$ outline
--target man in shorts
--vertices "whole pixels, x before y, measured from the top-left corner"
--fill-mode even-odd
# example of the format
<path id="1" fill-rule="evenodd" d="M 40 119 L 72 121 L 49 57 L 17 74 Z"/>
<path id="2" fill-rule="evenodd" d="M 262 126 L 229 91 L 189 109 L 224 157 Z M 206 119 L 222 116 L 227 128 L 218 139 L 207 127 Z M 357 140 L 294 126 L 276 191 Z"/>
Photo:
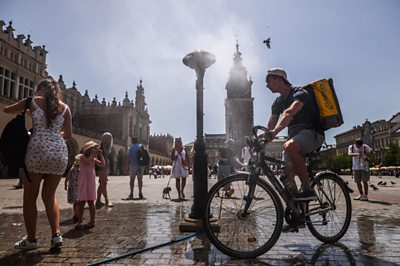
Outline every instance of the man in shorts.
<path id="1" fill-rule="evenodd" d="M 280 94 L 272 104 L 271 111 L 267 126 L 270 132 L 266 138 L 271 141 L 285 128 L 288 127 L 288 139 L 283 146 L 283 159 L 286 163 L 283 171 L 288 181 L 293 200 L 298 201 L 309 201 L 317 199 L 315 192 L 310 186 L 309 177 L 305 159 L 305 155 L 314 151 L 321 147 L 325 139 L 324 132 L 320 123 L 319 112 L 312 96 L 305 90 L 301 87 L 292 86 L 287 77 L 285 70 L 278 68 L 273 68 L 267 71 L 266 82 L 266 86 L 271 92 Z M 294 179 L 295 174 L 299 177 L 301 184 L 299 192 Z M 283 232 L 292 232 L 296 229 L 287 225 L 283 228 Z"/>
<path id="2" fill-rule="evenodd" d="M 348 148 L 348 154 L 352 159 L 352 169 L 354 177 L 354 181 L 356 182 L 358 190 L 360 194 L 353 199 L 356 200 L 368 201 L 368 181 L 370 180 L 369 165 L 369 155 L 373 152 L 371 147 L 363 143 L 363 139 L 357 138 L 354 144 L 350 145 Z"/>
<path id="3" fill-rule="evenodd" d="M 138 152 L 141 148 L 142 144 L 138 144 L 138 138 L 134 137 L 132 139 L 132 145 L 129 149 L 128 151 L 128 155 L 130 166 L 130 193 L 128 197 L 128 199 L 133 199 L 133 194 L 135 178 L 137 177 L 138 181 L 139 195 L 139 199 L 143 199 L 144 198 L 142 192 L 143 182 L 143 178 L 144 170 L 145 166 L 141 166 L 139 163 Z"/>
<path id="4" fill-rule="evenodd" d="M 316 200 L 315 192 L 310 187 L 309 178 L 305 160 L 305 155 L 316 150 L 321 147 L 325 139 L 323 130 L 319 120 L 319 113 L 311 95 L 301 87 L 295 87 L 288 81 L 286 72 L 282 69 L 278 68 L 273 68 L 268 71 L 266 79 L 267 87 L 274 93 L 280 94 L 272 104 L 272 113 L 268 121 L 267 128 L 270 130 L 271 136 L 267 136 L 271 140 L 287 126 L 289 138 L 283 145 L 283 160 L 287 163 L 284 171 L 288 178 L 292 179 L 295 188 L 294 175 L 297 174 L 301 182 L 301 188 L 300 192 L 294 191 L 293 200 L 302 201 Z"/>

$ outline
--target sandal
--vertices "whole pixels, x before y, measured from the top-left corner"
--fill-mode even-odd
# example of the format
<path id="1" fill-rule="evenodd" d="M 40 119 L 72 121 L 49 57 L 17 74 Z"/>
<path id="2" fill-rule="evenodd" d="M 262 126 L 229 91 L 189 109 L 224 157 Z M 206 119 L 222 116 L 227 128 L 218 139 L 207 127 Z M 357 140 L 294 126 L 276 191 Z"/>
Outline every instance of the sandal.
<path id="1" fill-rule="evenodd" d="M 75 226 L 75 229 L 78 230 L 84 229 L 84 226 L 81 224 L 79 224 Z"/>
<path id="2" fill-rule="evenodd" d="M 90 229 L 95 227 L 95 224 L 87 223 L 89 224 L 85 224 L 84 227 L 86 229 Z"/>

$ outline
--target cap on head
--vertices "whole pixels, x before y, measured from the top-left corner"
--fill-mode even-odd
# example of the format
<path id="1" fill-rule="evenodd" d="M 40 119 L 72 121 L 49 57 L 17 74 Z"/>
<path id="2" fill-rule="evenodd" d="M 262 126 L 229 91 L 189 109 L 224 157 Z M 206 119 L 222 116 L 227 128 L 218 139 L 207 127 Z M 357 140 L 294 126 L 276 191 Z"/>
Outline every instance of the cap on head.
<path id="1" fill-rule="evenodd" d="M 268 69 L 267 76 L 271 75 L 276 76 L 278 76 L 282 78 L 288 83 L 291 85 L 291 82 L 288 80 L 286 71 L 284 69 L 280 68 L 271 68 L 269 71 Z"/>
<path id="2" fill-rule="evenodd" d="M 357 146 L 358 145 L 360 146 L 363 145 L 363 140 L 361 138 L 357 138 L 355 142 Z"/>
<path id="3" fill-rule="evenodd" d="M 226 144 L 233 144 L 234 143 L 234 139 L 230 138 L 226 140 L 225 143 Z"/>
<path id="4" fill-rule="evenodd" d="M 138 138 L 136 137 L 132 137 L 131 142 L 132 140 L 132 144 L 134 144 L 138 143 Z"/>

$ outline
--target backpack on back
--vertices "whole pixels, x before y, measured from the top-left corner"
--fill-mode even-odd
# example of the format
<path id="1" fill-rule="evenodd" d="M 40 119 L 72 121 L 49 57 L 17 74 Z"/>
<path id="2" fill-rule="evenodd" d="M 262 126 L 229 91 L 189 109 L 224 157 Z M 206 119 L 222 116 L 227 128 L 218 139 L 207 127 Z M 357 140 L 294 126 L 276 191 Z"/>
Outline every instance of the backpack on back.
<path id="1" fill-rule="evenodd" d="M 312 95 L 317 106 L 318 107 L 322 129 L 327 130 L 334 127 L 337 127 L 343 124 L 343 118 L 340 107 L 338 99 L 335 92 L 332 79 L 323 79 L 308 84 L 302 87 Z"/>
<path id="2" fill-rule="evenodd" d="M 142 166 L 146 166 L 148 165 L 150 160 L 149 155 L 147 151 L 147 150 L 140 148 L 137 153 L 137 157 L 139 165 Z"/>
<path id="3" fill-rule="evenodd" d="M 19 114 L 14 118 L 8 122 L 3 131 L 0 138 L 0 159 L 4 165 L 6 165 L 10 168 L 16 169 L 23 168 L 28 179 L 30 181 L 25 164 L 25 157 L 30 137 L 26 129 L 25 124 L 25 113 L 26 109 L 29 109 L 32 99 L 32 97 L 28 97 L 25 103 L 25 107 L 23 113 Z"/>

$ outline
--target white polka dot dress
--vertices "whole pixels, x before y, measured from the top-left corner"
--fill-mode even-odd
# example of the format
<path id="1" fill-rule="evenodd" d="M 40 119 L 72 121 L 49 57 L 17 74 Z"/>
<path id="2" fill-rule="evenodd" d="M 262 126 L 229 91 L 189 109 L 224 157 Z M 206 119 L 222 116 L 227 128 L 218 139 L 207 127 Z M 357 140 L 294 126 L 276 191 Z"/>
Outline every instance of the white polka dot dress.
<path id="1" fill-rule="evenodd" d="M 52 127 L 48 128 L 44 111 L 37 105 L 33 98 L 32 103 L 36 110 L 32 114 L 33 131 L 29 142 L 25 159 L 25 163 L 29 172 L 36 173 L 58 175 L 62 175 L 66 169 L 68 161 L 68 152 L 66 144 L 60 133 L 64 123 L 64 115 L 68 107 L 65 108 L 62 114 L 58 115 L 52 123 Z"/>

